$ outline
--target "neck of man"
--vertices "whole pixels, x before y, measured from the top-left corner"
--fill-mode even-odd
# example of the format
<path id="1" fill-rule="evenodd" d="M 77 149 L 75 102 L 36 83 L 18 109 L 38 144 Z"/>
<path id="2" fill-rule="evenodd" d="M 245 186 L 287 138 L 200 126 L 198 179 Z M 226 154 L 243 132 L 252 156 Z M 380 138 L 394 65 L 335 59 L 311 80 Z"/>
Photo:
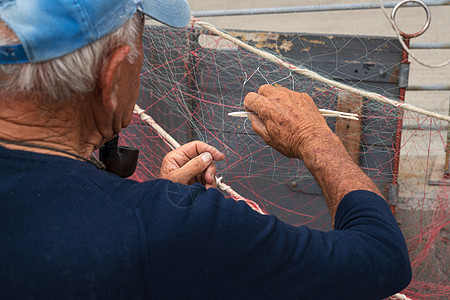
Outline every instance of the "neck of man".
<path id="1" fill-rule="evenodd" d="M 60 150 L 81 156 L 85 158 L 89 158 L 94 150 L 98 148 L 105 140 L 97 129 L 94 119 L 88 108 L 90 105 L 89 97 L 86 99 L 75 99 L 62 103 L 58 103 L 48 104 L 38 97 L 18 95 L 6 98 L 0 97 L 0 104 L 2 108 L 0 111 L 0 139 L 15 142 L 19 142 L 19 144 L 0 143 L 4 147 L 15 150 L 21 150 L 63 156 L 73 158 L 75 157 L 55 150 Z M 42 147 L 56 149 L 52 150 L 30 146 L 30 144 Z"/>

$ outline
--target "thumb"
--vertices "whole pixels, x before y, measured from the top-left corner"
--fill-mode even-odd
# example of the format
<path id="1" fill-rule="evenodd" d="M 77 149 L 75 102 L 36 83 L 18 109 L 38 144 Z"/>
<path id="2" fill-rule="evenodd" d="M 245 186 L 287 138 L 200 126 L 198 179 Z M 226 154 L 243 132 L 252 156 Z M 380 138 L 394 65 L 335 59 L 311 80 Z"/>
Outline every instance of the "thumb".
<path id="1" fill-rule="evenodd" d="M 174 171 L 177 181 L 181 183 L 187 184 L 196 176 L 200 174 L 204 171 L 210 166 L 213 161 L 212 155 L 208 152 L 205 152 L 195 157 L 189 161 L 178 170 Z"/>

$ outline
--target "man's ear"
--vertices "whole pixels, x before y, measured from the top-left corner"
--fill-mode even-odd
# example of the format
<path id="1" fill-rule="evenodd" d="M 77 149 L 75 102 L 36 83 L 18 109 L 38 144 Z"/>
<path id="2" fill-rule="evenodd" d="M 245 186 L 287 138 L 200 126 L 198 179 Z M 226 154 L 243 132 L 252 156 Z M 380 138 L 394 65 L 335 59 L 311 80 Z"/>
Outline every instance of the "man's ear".
<path id="1" fill-rule="evenodd" d="M 118 105 L 118 100 L 116 96 L 117 82 L 119 79 L 120 66 L 125 60 L 131 50 L 131 46 L 125 45 L 115 49 L 104 62 L 101 69 L 99 79 L 98 85 L 101 91 L 101 98 L 103 105 L 108 112 L 114 112 Z"/>

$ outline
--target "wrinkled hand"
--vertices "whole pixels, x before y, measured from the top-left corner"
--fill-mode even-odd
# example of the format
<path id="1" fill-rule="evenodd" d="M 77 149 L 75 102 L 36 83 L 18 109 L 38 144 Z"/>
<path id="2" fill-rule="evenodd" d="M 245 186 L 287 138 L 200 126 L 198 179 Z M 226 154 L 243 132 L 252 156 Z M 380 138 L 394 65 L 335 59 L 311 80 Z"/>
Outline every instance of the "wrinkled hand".
<path id="1" fill-rule="evenodd" d="M 206 188 L 215 187 L 217 186 L 215 179 L 216 169 L 215 165 L 213 162 L 214 160 L 219 161 L 225 158 L 224 154 L 219 151 L 215 148 L 200 141 L 193 141 L 178 148 L 168 153 L 164 158 L 161 167 L 159 179 L 167 179 L 178 183 L 187 184 L 200 183 L 204 184 Z"/>
<path id="2" fill-rule="evenodd" d="M 282 87 L 275 87 L 271 85 L 264 85 L 259 88 L 258 93 L 249 93 L 246 97 L 244 102 L 246 110 L 256 113 L 249 116 L 252 123 L 252 129 L 263 138 L 266 143 L 274 148 L 287 157 L 291 157 L 302 158 L 304 152 L 309 145 L 316 143 L 325 142 L 320 136 L 328 136 L 331 131 L 327 125 L 310 96 L 303 93 L 301 94 Z"/>

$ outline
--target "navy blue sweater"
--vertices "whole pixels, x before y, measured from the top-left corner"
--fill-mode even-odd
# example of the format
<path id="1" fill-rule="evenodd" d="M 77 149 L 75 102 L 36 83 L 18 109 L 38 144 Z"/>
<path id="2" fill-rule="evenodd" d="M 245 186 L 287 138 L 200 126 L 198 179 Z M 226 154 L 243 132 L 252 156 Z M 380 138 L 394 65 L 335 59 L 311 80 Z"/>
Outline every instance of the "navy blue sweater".
<path id="1" fill-rule="evenodd" d="M 357 191 L 348 194 L 338 206 L 334 231 L 324 232 L 289 225 L 272 216 L 259 215 L 243 203 L 228 199 L 215 189 L 206 190 L 200 185 L 186 186 L 163 180 L 158 180 L 141 183 L 124 179 L 97 169 L 88 163 L 56 156 L 9 150 L 0 147 L 0 299 L 34 298 L 39 299 L 63 299 L 68 298 L 91 299 L 302 299 L 381 299 L 402 290 L 410 281 L 411 273 L 409 260 L 403 236 L 385 201 L 371 192 Z"/>

